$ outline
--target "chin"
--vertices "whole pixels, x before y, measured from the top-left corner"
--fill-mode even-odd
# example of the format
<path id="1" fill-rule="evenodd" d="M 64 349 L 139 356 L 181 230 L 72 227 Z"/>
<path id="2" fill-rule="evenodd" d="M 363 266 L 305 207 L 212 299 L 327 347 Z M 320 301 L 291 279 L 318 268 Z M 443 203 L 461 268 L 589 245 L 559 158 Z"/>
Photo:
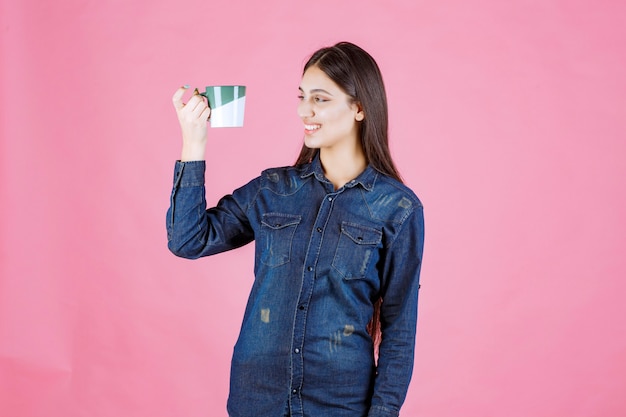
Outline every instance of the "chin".
<path id="1" fill-rule="evenodd" d="M 320 148 L 320 144 L 316 141 L 311 138 L 306 138 L 305 136 L 304 141 L 304 145 L 309 148 L 312 149 L 318 149 Z"/>

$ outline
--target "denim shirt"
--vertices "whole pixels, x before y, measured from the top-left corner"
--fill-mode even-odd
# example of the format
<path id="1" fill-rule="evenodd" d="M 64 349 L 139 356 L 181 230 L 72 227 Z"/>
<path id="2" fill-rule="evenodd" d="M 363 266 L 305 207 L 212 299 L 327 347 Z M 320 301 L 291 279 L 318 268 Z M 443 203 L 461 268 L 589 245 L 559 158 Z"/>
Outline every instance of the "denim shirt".
<path id="1" fill-rule="evenodd" d="M 337 190 L 325 177 L 318 156 L 308 165 L 270 169 L 219 201 L 216 207 L 205 209 L 205 161 L 177 162 L 167 221 L 168 247 L 177 256 L 193 259 L 229 250 L 255 241 L 254 279 L 232 358 L 230 390 L 227 409 L 231 417 L 282 417 L 287 407 L 291 416 L 372 417 L 397 416 L 405 398 L 413 367 L 420 268 L 423 249 L 424 226 L 422 205 L 413 192 L 401 183 L 369 167 L 354 180 Z M 373 313 L 373 305 L 380 296 L 383 300 L 381 311 L 382 340 L 376 365 L 372 340 L 366 329 Z"/>

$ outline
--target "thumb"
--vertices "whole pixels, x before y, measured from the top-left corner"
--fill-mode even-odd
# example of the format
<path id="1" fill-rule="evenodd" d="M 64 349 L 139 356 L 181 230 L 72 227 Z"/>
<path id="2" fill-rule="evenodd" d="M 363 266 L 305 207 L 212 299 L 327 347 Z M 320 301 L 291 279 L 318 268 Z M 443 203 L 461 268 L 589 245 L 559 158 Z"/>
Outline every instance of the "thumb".
<path id="1" fill-rule="evenodd" d="M 188 85 L 185 85 L 176 90 L 172 98 L 172 101 L 174 106 L 177 111 L 182 109 L 185 105 L 182 100 L 184 94 L 189 87 Z"/>

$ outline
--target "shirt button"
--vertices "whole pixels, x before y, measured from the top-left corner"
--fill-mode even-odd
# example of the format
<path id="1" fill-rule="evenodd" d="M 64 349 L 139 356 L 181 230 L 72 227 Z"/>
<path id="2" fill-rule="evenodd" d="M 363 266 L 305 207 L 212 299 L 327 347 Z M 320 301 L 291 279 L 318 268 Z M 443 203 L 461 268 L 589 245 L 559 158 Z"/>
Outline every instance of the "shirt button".
<path id="1" fill-rule="evenodd" d="M 313 271 L 313 267 L 311 266 L 310 266 L 306 269 L 310 272 Z"/>
<path id="2" fill-rule="evenodd" d="M 316 229 L 318 230 L 316 231 L 321 233 L 323 229 L 320 227 L 319 227 Z"/>
<path id="3" fill-rule="evenodd" d="M 305 306 L 304 305 L 300 305 L 298 308 L 300 309 L 298 310 L 304 310 L 305 308 Z"/>
<path id="4" fill-rule="evenodd" d="M 333 200 L 333 198 L 332 197 L 328 197 L 328 200 L 329 202 Z"/>
<path id="5" fill-rule="evenodd" d="M 300 349 L 299 348 L 295 348 L 294 351 L 296 354 L 300 353 Z"/>
<path id="6" fill-rule="evenodd" d="M 297 389 L 292 389 L 292 394 L 297 394 Z"/>

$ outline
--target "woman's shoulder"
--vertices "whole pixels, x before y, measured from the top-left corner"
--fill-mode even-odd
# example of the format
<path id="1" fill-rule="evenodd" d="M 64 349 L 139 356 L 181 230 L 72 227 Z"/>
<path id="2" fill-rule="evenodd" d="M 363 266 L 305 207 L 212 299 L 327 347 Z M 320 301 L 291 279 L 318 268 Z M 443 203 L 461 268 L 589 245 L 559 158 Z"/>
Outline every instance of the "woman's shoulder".
<path id="1" fill-rule="evenodd" d="M 378 172 L 377 179 L 375 185 L 376 191 L 382 193 L 389 195 L 395 195 L 397 198 L 409 200 L 406 202 L 419 207 L 423 207 L 421 201 L 414 191 L 408 186 L 402 182 L 388 175 Z"/>
<path id="2" fill-rule="evenodd" d="M 297 191 L 309 180 L 303 176 L 306 171 L 306 166 L 283 166 L 281 167 L 275 167 L 264 169 L 258 178 L 261 188 L 267 189 L 280 194 L 289 194 Z"/>
<path id="3" fill-rule="evenodd" d="M 264 169 L 261 173 L 261 177 L 266 177 L 271 180 L 276 178 L 277 176 L 282 177 L 287 176 L 291 176 L 295 175 L 298 176 L 306 169 L 306 165 L 295 166 L 291 165 L 289 166 L 285 166 L 271 167 Z"/>
<path id="4" fill-rule="evenodd" d="M 413 190 L 400 181 L 384 174 L 378 172 L 374 183 L 371 192 L 363 194 L 372 216 L 386 222 L 401 224 L 413 213 L 422 211 L 423 207 L 421 201 L 413 191 Z"/>

